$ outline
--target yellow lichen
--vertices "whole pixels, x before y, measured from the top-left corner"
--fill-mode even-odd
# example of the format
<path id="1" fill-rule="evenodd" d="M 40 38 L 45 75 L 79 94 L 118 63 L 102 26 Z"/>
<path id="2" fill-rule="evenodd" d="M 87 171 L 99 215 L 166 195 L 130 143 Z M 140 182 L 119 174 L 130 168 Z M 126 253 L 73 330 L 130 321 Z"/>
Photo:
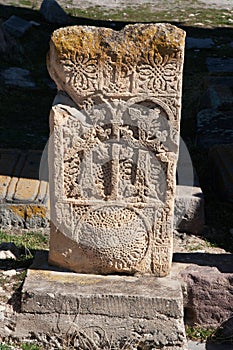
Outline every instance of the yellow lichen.
<path id="1" fill-rule="evenodd" d="M 35 216 L 40 216 L 38 217 L 46 218 L 47 208 L 45 206 L 35 205 L 27 205 L 26 208 L 26 215 L 28 219 L 29 217 L 29 219 Z"/>
<path id="2" fill-rule="evenodd" d="M 9 207 L 12 212 L 18 216 L 24 218 L 25 216 L 25 205 L 10 205 Z"/>
<path id="3" fill-rule="evenodd" d="M 177 28 L 171 25 L 160 24 L 158 25 L 149 24 L 145 25 L 141 24 L 142 25 L 127 25 L 122 31 L 118 32 L 108 28 L 101 28 L 76 26 L 59 29 L 55 31 L 52 37 L 52 42 L 55 47 L 59 59 L 65 59 L 76 54 L 80 55 L 84 54 L 90 57 L 97 57 L 104 60 L 109 54 L 117 54 L 117 61 L 121 62 L 124 56 L 127 56 L 133 53 L 134 57 L 146 56 L 149 50 L 153 50 L 163 56 L 183 49 L 184 45 L 185 34 L 183 30 Z"/>

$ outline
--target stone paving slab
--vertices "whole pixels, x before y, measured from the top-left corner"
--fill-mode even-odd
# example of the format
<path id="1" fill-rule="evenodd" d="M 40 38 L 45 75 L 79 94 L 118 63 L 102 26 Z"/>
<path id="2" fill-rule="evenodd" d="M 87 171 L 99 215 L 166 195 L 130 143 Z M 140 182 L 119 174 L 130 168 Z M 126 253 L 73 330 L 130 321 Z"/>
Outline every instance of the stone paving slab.
<path id="1" fill-rule="evenodd" d="M 48 182 L 39 179 L 39 169 L 42 152 L 40 151 L 27 151 L 0 149 L 0 227 L 3 228 L 15 227 L 22 228 L 30 228 L 49 227 L 49 193 Z"/>
<path id="2" fill-rule="evenodd" d="M 3 27 L 12 35 L 18 38 L 19 38 L 25 34 L 25 32 L 29 30 L 32 26 L 33 25 L 29 22 L 21 18 L 14 15 L 13 14 L 8 20 L 3 23 Z"/>
<path id="3" fill-rule="evenodd" d="M 229 109 L 230 110 L 220 110 L 212 108 L 207 108 L 200 111 L 197 115 L 197 144 L 201 147 L 208 149 L 213 146 L 219 144 L 227 144 L 232 143 L 233 137 L 233 110 Z"/>
<path id="4" fill-rule="evenodd" d="M 167 350 L 187 350 L 183 318 L 183 298 L 181 284 L 179 280 L 168 277 L 164 278 L 157 278 L 149 276 L 89 275 L 58 271 L 47 264 L 48 258 L 46 252 L 39 252 L 36 257 L 34 263 L 28 271 L 22 292 L 21 312 L 17 319 L 14 335 L 18 337 L 27 337 L 31 332 L 38 333 L 52 332 L 59 335 L 76 330 L 80 335 L 85 328 L 85 335 L 94 341 L 98 341 L 93 334 L 93 330 L 103 330 L 108 339 L 112 339 L 112 344 L 119 344 L 114 348 L 122 348 L 118 345 L 124 340 L 139 341 L 142 348 L 148 343 L 152 347 Z"/>
<path id="5" fill-rule="evenodd" d="M 217 145 L 211 148 L 209 152 L 209 163 L 212 170 L 210 175 L 212 188 L 214 193 L 220 201 L 225 201 L 233 203 L 233 143 L 225 145 Z"/>
<path id="6" fill-rule="evenodd" d="M 206 60 L 206 64 L 209 72 L 218 73 L 223 73 L 227 72 L 232 73 L 233 71 L 233 58 L 226 58 L 212 57 L 208 57 Z"/>
<path id="7" fill-rule="evenodd" d="M 11 86 L 16 87 L 30 89 L 34 89 L 36 88 L 36 84 L 34 80 L 31 75 L 30 71 L 29 70 L 18 67 L 8 67 L 10 68 L 2 69 L 0 72 L 1 79 L 3 84 L 7 86 Z"/>
<path id="8" fill-rule="evenodd" d="M 0 149 L 0 203 L 29 203 L 48 204 L 48 187 L 44 181 L 39 181 L 39 170 L 42 153 L 41 151 L 27 151 L 25 152 L 17 150 L 10 150 Z"/>

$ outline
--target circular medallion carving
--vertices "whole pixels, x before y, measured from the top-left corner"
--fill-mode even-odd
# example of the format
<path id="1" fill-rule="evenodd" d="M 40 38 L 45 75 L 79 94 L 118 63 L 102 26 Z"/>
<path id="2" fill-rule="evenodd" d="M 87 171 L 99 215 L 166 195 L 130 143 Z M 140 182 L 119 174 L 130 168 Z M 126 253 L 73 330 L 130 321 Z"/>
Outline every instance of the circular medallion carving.
<path id="1" fill-rule="evenodd" d="M 116 271 L 125 271 L 133 269 L 144 257 L 148 246 L 148 228 L 143 218 L 134 210 L 128 208 L 117 206 L 102 206 L 102 207 L 90 209 L 80 220 L 76 227 L 76 232 L 79 243 L 84 251 L 93 262 L 101 265 L 109 270 Z"/>

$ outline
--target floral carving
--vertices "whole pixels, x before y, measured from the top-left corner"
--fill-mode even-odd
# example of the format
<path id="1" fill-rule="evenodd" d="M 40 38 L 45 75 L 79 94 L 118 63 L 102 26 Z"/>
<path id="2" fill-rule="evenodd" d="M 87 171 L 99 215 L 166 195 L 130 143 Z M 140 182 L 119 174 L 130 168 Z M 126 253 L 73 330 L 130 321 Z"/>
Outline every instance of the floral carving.
<path id="1" fill-rule="evenodd" d="M 148 55 L 147 59 L 143 60 L 140 64 L 137 65 L 138 79 L 138 85 L 139 91 L 145 91 L 162 92 L 166 91 L 168 93 L 176 94 L 178 86 L 177 65 L 177 59 L 172 57 L 168 55 L 162 56 L 156 51 L 151 51 Z"/>
<path id="2" fill-rule="evenodd" d="M 77 52 L 72 56 L 63 61 L 64 69 L 67 74 L 67 78 L 68 82 L 74 86 L 77 91 L 84 91 L 93 92 L 97 89 L 98 71 L 98 60 L 90 55 L 91 54 L 85 55 L 83 54 L 81 55 Z"/>

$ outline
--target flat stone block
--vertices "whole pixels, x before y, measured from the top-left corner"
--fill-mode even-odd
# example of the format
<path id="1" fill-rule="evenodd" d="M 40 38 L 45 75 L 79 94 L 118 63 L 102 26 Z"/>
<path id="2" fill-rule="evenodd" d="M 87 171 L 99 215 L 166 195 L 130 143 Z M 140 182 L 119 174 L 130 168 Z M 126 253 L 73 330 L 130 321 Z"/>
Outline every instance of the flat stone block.
<path id="1" fill-rule="evenodd" d="M 42 5 L 41 3 L 40 11 L 41 13 L 48 22 L 53 23 L 61 24 L 62 25 L 67 24 L 68 20 L 68 17 L 66 13 L 58 3 L 57 1 L 53 0 L 43 0 Z"/>
<path id="2" fill-rule="evenodd" d="M 231 109 L 233 105 L 233 97 L 232 88 L 231 86 L 216 84 L 218 85 L 215 85 L 209 86 L 206 92 L 203 96 L 201 100 L 201 108 L 203 109 L 208 108 L 225 109 L 223 110 L 230 109 Z"/>
<path id="3" fill-rule="evenodd" d="M 215 72 L 213 73 L 224 72 L 233 72 L 233 58 L 222 58 L 208 57 L 206 60 L 206 64 L 209 72 Z"/>
<path id="4" fill-rule="evenodd" d="M 0 202 L 4 201 L 7 194 L 7 189 L 9 185 L 11 180 L 11 176 L 13 175 L 14 169 L 18 160 L 20 156 L 20 153 L 18 152 L 13 151 L 9 150 L 0 150 L 0 170 L 1 168 L 0 177 Z"/>
<path id="5" fill-rule="evenodd" d="M 3 27 L 12 35 L 19 38 L 20 37 L 24 35 L 26 31 L 32 27 L 32 24 L 29 22 L 17 16 L 13 15 L 8 20 L 3 23 Z"/>
<path id="6" fill-rule="evenodd" d="M 231 316 L 233 312 L 233 306 L 232 283 L 233 273 L 221 273 L 215 266 L 203 266 L 191 265 L 181 272 L 181 277 L 186 284 L 187 296 L 188 294 L 186 305 L 186 323 L 193 325 L 197 325 L 204 328 L 210 328 L 217 327 Z M 229 259 L 231 258 L 229 253 Z"/>
<path id="7" fill-rule="evenodd" d="M 208 108 L 200 111 L 197 115 L 197 141 L 198 145 L 207 149 L 217 144 L 223 144 L 232 143 L 233 137 L 233 110 L 224 110 L 220 111 L 217 109 Z"/>
<path id="8" fill-rule="evenodd" d="M 49 227 L 49 210 L 47 206 L 34 204 L 0 204 L 0 228 L 34 228 Z"/>
<path id="9" fill-rule="evenodd" d="M 209 160 L 210 166 L 212 170 L 211 172 L 212 186 L 214 192 L 220 201 L 227 201 L 233 203 L 233 144 L 229 144 L 227 145 L 218 145 L 210 149 L 209 154 Z"/>
<path id="10" fill-rule="evenodd" d="M 204 205 L 204 197 L 202 191 L 200 187 L 184 186 L 178 185 L 176 189 L 175 207 L 174 222 L 174 227 L 178 230 L 185 232 L 196 233 L 200 233 L 203 229 L 205 224 Z"/>
<path id="11" fill-rule="evenodd" d="M 36 88 L 36 84 L 31 75 L 29 70 L 18 67 L 12 67 L 5 69 L 0 72 L 1 77 L 5 85 L 18 87 L 20 88 L 24 88 L 31 89 Z"/>
<path id="12" fill-rule="evenodd" d="M 210 38 L 199 38 L 187 37 L 186 40 L 186 49 L 207 49 L 211 48 L 214 44 L 213 40 Z"/>
<path id="13" fill-rule="evenodd" d="M 16 327 L 16 333 L 26 337 L 31 332 L 53 332 L 58 333 L 58 327 L 61 335 L 65 333 L 70 329 L 84 330 L 87 336 L 93 339 L 93 329 L 102 329 L 108 338 L 112 340 L 114 344 L 120 344 L 127 339 L 133 340 L 137 339 L 138 343 L 159 349 L 186 349 L 186 342 L 183 321 L 183 299 L 180 281 L 168 277 L 164 278 L 157 278 L 149 276 L 140 277 L 113 275 L 104 276 L 98 275 L 78 274 L 51 270 L 47 263 L 47 257 L 44 253 L 40 253 L 29 271 L 23 287 L 22 296 L 22 312 Z"/>

